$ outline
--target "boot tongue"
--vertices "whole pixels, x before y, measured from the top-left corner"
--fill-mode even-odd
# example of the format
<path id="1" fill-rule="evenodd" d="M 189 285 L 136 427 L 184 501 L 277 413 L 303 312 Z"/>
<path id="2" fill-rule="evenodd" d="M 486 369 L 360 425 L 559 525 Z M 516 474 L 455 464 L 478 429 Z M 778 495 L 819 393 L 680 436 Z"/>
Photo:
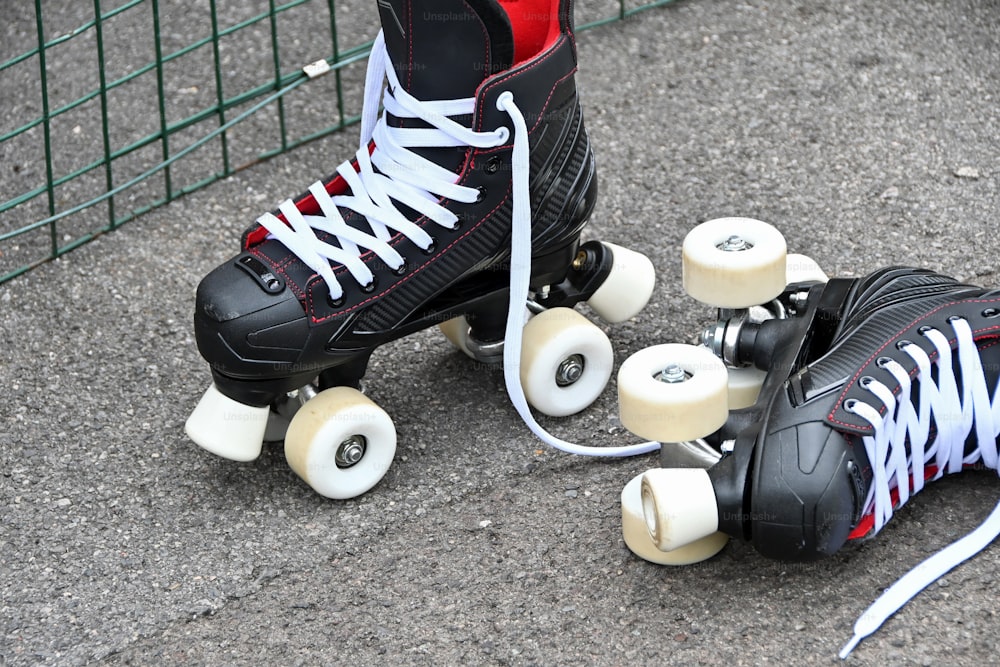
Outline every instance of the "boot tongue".
<path id="1" fill-rule="evenodd" d="M 514 57 L 512 30 L 507 15 L 495 0 L 429 0 L 417 3 L 412 0 L 377 0 L 385 42 L 392 65 L 403 88 L 417 99 L 425 101 L 456 99 L 473 97 L 480 83 L 489 76 L 510 68 Z"/>

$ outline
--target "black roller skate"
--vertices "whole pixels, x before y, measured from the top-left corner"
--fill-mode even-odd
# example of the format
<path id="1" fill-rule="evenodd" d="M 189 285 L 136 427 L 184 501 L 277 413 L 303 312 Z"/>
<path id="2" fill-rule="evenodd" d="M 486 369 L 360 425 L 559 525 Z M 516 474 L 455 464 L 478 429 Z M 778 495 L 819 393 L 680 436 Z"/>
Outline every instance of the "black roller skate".
<path id="1" fill-rule="evenodd" d="M 640 367 L 684 369 L 677 380 L 661 376 L 659 393 L 632 381 L 623 390 L 622 418 L 632 430 L 660 429 L 677 441 L 709 436 L 699 444 L 709 469 L 677 466 L 677 449 L 663 448 L 663 467 L 643 474 L 639 502 L 651 544 L 665 553 L 686 545 L 721 546 L 728 536 L 749 541 L 763 555 L 783 560 L 810 561 L 835 553 L 849 541 L 873 536 L 924 483 L 973 465 L 996 469 L 1000 428 L 1000 291 L 963 284 L 927 270 L 896 267 L 882 269 L 860 279 L 825 279 L 807 259 L 790 261 L 784 280 L 772 263 L 784 255 L 784 242 L 774 229 L 755 221 L 733 219 L 710 222 L 694 230 L 685 242 L 685 285 L 695 298 L 722 307 L 718 324 L 705 331 L 700 366 L 674 362 L 668 350 L 639 352 Z M 925 563 L 859 621 L 856 637 L 843 654 L 920 589 L 991 541 L 1000 531 L 1000 509 L 977 532 Z M 758 398 L 749 405 L 725 414 L 727 366 L 763 379 Z M 715 405 L 686 408 L 688 431 L 674 421 L 648 415 L 661 411 L 657 401 L 674 411 L 676 402 L 670 395 L 688 385 L 716 395 Z M 761 279 L 761 293 L 733 296 L 724 284 L 738 266 L 752 268 Z"/>
<path id="2" fill-rule="evenodd" d="M 379 0 L 382 29 L 369 59 L 359 151 L 329 178 L 263 216 L 244 234 L 241 253 L 209 274 L 199 285 L 194 323 L 199 350 L 212 367 L 213 383 L 187 422 L 186 431 L 197 444 L 223 457 L 246 461 L 258 457 L 263 440 L 284 440 L 289 465 L 319 493 L 336 499 L 356 496 L 379 482 L 392 461 L 397 440 L 391 418 L 358 390 L 372 351 L 380 345 L 436 324 L 469 356 L 494 364 L 524 337 L 524 353 L 511 364 L 531 405 L 549 415 L 565 415 L 584 409 L 602 391 L 612 372 L 611 346 L 603 332 L 571 308 L 583 300 L 608 322 L 629 319 L 644 306 L 652 291 L 653 269 L 646 257 L 610 244 L 579 241 L 597 194 L 594 158 L 584 126 L 574 78 L 576 59 L 570 0 Z"/>

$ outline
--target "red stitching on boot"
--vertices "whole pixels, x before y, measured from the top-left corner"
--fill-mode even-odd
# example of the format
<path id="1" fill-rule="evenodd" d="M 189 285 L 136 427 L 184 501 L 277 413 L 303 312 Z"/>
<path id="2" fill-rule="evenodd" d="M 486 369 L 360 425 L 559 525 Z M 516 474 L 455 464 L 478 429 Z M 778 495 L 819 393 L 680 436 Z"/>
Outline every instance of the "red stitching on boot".
<path id="1" fill-rule="evenodd" d="M 321 318 L 316 317 L 314 311 L 313 287 L 317 281 L 313 278 L 307 283 L 306 308 L 312 322 L 318 324 L 333 318 L 350 313 L 373 301 L 381 298 L 407 282 L 413 277 L 430 266 L 454 246 L 466 238 L 473 232 L 491 219 L 494 214 L 507 202 L 511 195 L 511 187 L 508 186 L 506 194 L 496 207 L 483 217 L 479 222 L 453 241 L 412 273 L 376 295 L 370 297 L 347 309 L 336 312 Z"/>
<path id="2" fill-rule="evenodd" d="M 962 303 L 997 303 L 1000 299 L 980 299 L 969 301 L 957 301 L 944 304 L 915 319 L 901 329 L 862 364 L 858 371 L 849 381 L 835 403 L 833 408 L 827 418 L 830 423 L 856 429 L 859 425 L 835 419 L 835 415 L 842 404 L 846 395 L 873 360 L 879 356 L 902 332 L 911 328 L 919 322 L 931 316 L 941 310 Z M 992 331 L 1000 331 L 1000 324 L 989 327 L 972 331 L 974 340 L 978 334 Z M 932 363 L 937 355 L 936 350 L 928 355 Z M 920 369 L 916 368 L 908 374 L 914 378 Z M 879 409 L 879 415 L 884 415 L 885 405 Z M 896 396 L 901 387 L 897 387 L 892 393 Z M 949 344 L 953 343 L 956 339 L 954 337 L 949 339 Z"/>

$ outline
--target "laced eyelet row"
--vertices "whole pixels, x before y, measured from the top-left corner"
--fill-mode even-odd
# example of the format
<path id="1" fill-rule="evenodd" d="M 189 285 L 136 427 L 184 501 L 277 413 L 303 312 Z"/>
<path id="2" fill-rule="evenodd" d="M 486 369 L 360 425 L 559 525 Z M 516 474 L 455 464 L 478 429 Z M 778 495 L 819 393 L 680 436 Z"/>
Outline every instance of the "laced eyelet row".
<path id="1" fill-rule="evenodd" d="M 937 329 L 928 325 L 922 325 L 917 330 L 917 334 L 925 338 L 929 332 Z M 895 343 L 896 349 L 901 351 L 906 347 L 915 343 L 908 339 L 903 339 Z M 989 308 L 982 312 L 983 317 L 993 317 L 1000 316 L 1000 310 Z M 945 320 L 949 323 L 967 320 L 963 316 L 954 315 Z M 884 368 L 889 359 L 885 357 L 880 357 L 876 362 L 878 366 Z"/>
<path id="2" fill-rule="evenodd" d="M 886 370 L 890 364 L 895 362 L 892 358 L 887 356 L 880 356 L 876 359 L 875 364 L 878 368 Z M 872 376 L 866 375 L 858 379 L 858 386 L 866 390 L 870 388 L 872 383 L 877 381 Z M 895 343 L 895 348 L 903 352 L 908 346 L 915 345 L 912 341 L 908 339 L 901 339 Z M 844 401 L 843 406 L 845 410 L 853 413 L 858 401 L 852 398 Z M 926 338 L 929 332 L 937 330 L 933 327 L 928 325 L 922 325 L 917 330 L 917 334 Z M 992 308 L 987 308 L 981 313 L 985 317 L 995 317 L 1000 316 L 1000 309 Z M 959 321 L 966 321 L 966 318 L 958 315 L 954 315 L 945 320 L 950 324 Z"/>
<path id="3" fill-rule="evenodd" d="M 947 319 L 954 332 L 953 338 L 932 327 L 921 327 L 919 331 L 935 349 L 931 352 L 902 340 L 896 345 L 914 361 L 921 374 L 911 380 L 911 372 L 884 355 L 875 362 L 896 380 L 898 393 L 871 376 L 860 377 L 858 384 L 873 396 L 874 402 L 851 397 L 843 402 L 843 409 L 867 422 L 872 430 L 860 437 L 873 474 L 864 513 L 872 518 L 872 531 L 877 534 L 897 509 L 923 488 L 929 465 L 937 469 L 933 479 L 962 470 L 965 465 L 981 463 L 991 468 L 997 468 L 1000 422 L 993 416 L 1000 413 L 1000 388 L 990 387 L 972 327 L 964 317 L 955 316 Z M 839 653 L 844 659 L 862 638 L 873 632 L 891 615 L 926 586 L 1000 536 L 1000 504 L 987 520 L 969 535 L 925 561 L 882 594 L 857 620 L 854 635 Z M 1000 316 L 996 309 L 985 309 L 983 317 Z M 919 570 L 920 577 L 910 576 Z"/>

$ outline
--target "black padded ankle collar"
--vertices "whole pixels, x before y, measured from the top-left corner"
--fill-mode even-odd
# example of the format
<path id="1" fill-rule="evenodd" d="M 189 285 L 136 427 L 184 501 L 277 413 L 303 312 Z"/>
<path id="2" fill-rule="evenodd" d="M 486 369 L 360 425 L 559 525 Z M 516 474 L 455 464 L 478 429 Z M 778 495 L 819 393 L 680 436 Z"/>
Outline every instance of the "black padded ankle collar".
<path id="1" fill-rule="evenodd" d="M 494 0 L 424 0 L 418 3 L 408 0 L 378 0 L 378 6 L 387 50 L 401 85 L 413 96 L 424 101 L 467 98 L 473 96 L 482 81 L 492 75 L 510 68 L 514 58 L 511 27 L 505 12 Z"/>

